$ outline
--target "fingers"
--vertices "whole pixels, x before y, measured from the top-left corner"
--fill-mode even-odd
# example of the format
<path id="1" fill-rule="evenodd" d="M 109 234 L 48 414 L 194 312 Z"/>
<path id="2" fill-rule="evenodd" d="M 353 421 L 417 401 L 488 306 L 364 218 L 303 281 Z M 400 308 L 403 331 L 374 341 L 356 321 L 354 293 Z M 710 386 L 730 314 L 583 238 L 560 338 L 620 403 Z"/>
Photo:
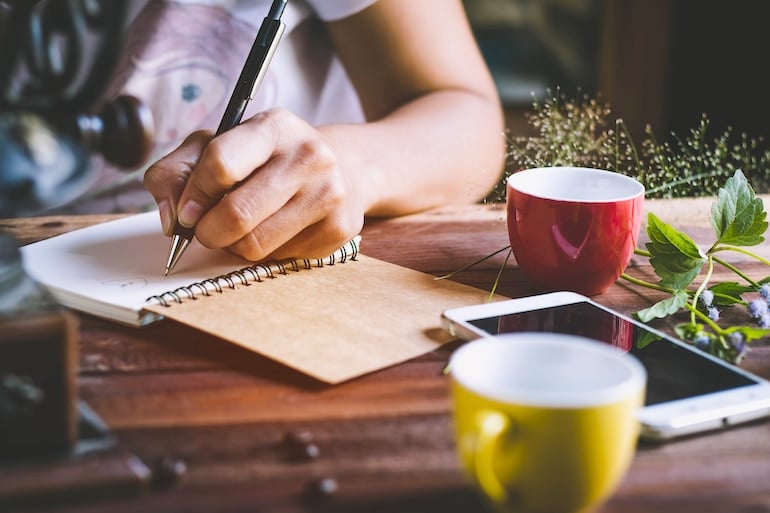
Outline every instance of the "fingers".
<path id="1" fill-rule="evenodd" d="M 207 131 L 199 131 L 190 134 L 180 146 L 148 168 L 144 175 L 143 182 L 145 187 L 155 200 L 158 206 L 164 233 L 170 236 L 176 221 L 176 207 L 184 189 L 204 149 L 212 138 L 213 134 Z"/>
<path id="2" fill-rule="evenodd" d="M 312 259 L 325 257 L 331 254 L 354 237 L 360 231 L 362 223 L 358 225 L 358 229 L 343 230 L 341 224 L 337 224 L 333 218 L 325 218 L 323 221 L 305 228 L 292 238 L 273 251 L 256 258 L 244 257 L 252 261 L 265 260 L 276 260 L 302 258 Z M 239 245 L 235 245 L 227 249 L 242 256 Z"/>
<path id="3" fill-rule="evenodd" d="M 347 189 L 337 165 L 335 156 L 328 147 L 321 143 L 314 131 L 302 136 L 302 126 L 292 128 L 293 137 L 290 144 L 285 144 L 276 150 L 276 155 L 258 170 L 230 191 L 224 199 L 211 208 L 198 224 L 199 240 L 205 245 L 211 247 L 228 247 L 252 231 L 268 239 L 275 238 L 279 235 L 275 229 L 269 229 L 279 220 L 280 229 L 286 231 L 280 242 L 284 242 L 303 228 L 318 221 L 342 203 Z M 249 253 L 263 253 L 262 250 Z M 278 218 L 272 218 L 280 212 Z"/>
<path id="4" fill-rule="evenodd" d="M 205 247 L 226 247 L 231 251 L 253 261 L 269 258 L 307 257 L 312 258 L 325 256 L 358 233 L 363 223 L 363 208 L 355 203 L 332 158 L 304 159 L 306 164 L 311 161 L 315 164 L 303 167 L 301 158 L 293 159 L 286 158 L 272 161 L 229 194 L 203 217 L 197 227 L 198 238 Z"/>
<path id="5" fill-rule="evenodd" d="M 248 233 L 227 248 L 233 252 L 253 261 L 269 258 L 318 258 L 327 256 L 358 233 L 363 225 L 363 217 L 358 208 L 352 208 L 342 188 L 328 187 L 310 188 L 308 193 L 301 191 L 280 208 L 276 210 L 266 219 L 247 232 Z"/>
<path id="6" fill-rule="evenodd" d="M 319 133 L 304 121 L 284 110 L 273 110 L 261 114 L 242 125 L 236 140 L 234 129 L 214 139 L 206 149 L 191 179 L 204 170 L 211 172 L 207 184 L 210 189 L 227 188 L 227 194 L 205 211 L 196 224 L 196 237 L 205 247 L 226 248 L 250 260 L 259 260 L 270 256 L 291 241 L 308 227 L 316 227 L 288 246 L 294 248 L 316 246 L 315 251 L 326 251 L 328 247 L 344 241 L 338 233 L 350 230 L 337 227 L 350 225 L 345 214 L 340 213 L 347 199 L 347 187 L 333 152 L 323 141 Z M 237 165 L 214 162 L 215 157 L 222 159 L 226 151 L 241 153 Z M 226 150 L 225 146 L 238 145 L 234 150 Z M 185 193 L 192 189 L 189 183 Z"/>
<path id="7" fill-rule="evenodd" d="M 246 122 L 212 139 L 202 152 L 201 156 L 189 178 L 180 198 L 177 210 L 180 224 L 187 227 L 195 226 L 208 210 L 221 201 L 222 197 L 270 160 L 276 150 L 279 131 L 270 113 L 259 113 Z"/>
<path id="8" fill-rule="evenodd" d="M 165 233 L 170 234 L 177 219 L 182 226 L 195 226 L 196 237 L 202 245 L 211 248 L 225 248 L 252 261 L 273 258 L 301 257 L 312 258 L 327 256 L 359 232 L 363 224 L 363 205 L 352 191 L 354 178 L 345 176 L 337 164 L 336 156 L 317 130 L 287 111 L 275 110 L 264 112 L 213 139 L 210 132 L 199 132 L 191 135 L 181 146 L 152 166 L 145 175 L 145 184 L 158 203 Z"/>

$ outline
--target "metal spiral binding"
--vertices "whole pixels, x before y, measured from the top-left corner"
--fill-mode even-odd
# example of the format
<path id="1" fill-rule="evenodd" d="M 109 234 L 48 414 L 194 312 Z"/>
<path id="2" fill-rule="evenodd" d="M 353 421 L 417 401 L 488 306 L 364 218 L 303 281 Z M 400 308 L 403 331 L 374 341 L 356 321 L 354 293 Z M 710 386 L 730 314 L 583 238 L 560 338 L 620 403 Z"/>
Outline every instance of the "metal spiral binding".
<path id="1" fill-rule="evenodd" d="M 259 283 L 267 279 L 277 278 L 276 274 L 285 275 L 291 271 L 298 272 L 340 263 L 344 263 L 348 260 L 356 260 L 358 254 L 360 237 L 356 237 L 335 252 L 324 259 L 294 259 L 266 264 L 255 264 L 215 277 L 211 278 L 156 295 L 151 296 L 145 301 L 154 301 L 162 306 L 169 307 L 175 303 L 181 303 L 187 300 L 196 300 L 203 296 L 210 296 L 214 293 L 222 293 L 229 289 L 235 289 L 239 286 L 249 286 L 254 283 Z"/>

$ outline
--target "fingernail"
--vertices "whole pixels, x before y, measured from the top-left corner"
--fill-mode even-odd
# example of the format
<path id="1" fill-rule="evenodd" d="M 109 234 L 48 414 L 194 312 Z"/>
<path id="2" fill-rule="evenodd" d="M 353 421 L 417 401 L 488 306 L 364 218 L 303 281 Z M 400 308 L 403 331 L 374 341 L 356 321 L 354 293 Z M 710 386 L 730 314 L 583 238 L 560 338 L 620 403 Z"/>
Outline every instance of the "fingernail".
<path id="1" fill-rule="evenodd" d="M 191 227 L 196 224 L 202 215 L 203 209 L 200 204 L 194 201 L 189 201 L 185 204 L 184 204 L 179 212 L 178 220 L 180 224 L 186 227 Z"/>
<path id="2" fill-rule="evenodd" d="M 171 207 L 169 201 L 164 200 L 160 202 L 159 201 L 158 206 L 163 233 L 166 235 L 171 235 L 174 223 L 173 210 Z"/>

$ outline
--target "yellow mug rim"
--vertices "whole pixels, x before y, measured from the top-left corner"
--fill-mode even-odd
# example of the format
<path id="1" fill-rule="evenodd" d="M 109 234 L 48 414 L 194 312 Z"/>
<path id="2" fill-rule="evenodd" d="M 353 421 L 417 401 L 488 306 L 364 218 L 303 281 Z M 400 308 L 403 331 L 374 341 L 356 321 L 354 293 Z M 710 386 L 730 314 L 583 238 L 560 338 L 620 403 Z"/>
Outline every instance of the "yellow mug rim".
<path id="1" fill-rule="evenodd" d="M 617 403 L 634 396 L 646 385 L 646 370 L 636 357 L 620 349 L 586 337 L 567 334 L 536 332 L 521 332 L 497 335 L 468 342 L 454 351 L 449 362 L 449 374 L 459 385 L 479 395 L 504 403 L 554 408 L 585 408 Z M 494 360 L 487 360 L 487 365 L 499 362 L 502 354 L 521 353 L 544 347 L 554 350 L 573 351 L 579 347 L 579 353 L 587 357 L 598 359 L 623 370 L 623 374 L 608 382 L 587 388 L 534 389 L 517 386 L 504 386 L 500 383 L 490 383 L 489 368 L 480 367 L 484 356 L 494 355 Z"/>

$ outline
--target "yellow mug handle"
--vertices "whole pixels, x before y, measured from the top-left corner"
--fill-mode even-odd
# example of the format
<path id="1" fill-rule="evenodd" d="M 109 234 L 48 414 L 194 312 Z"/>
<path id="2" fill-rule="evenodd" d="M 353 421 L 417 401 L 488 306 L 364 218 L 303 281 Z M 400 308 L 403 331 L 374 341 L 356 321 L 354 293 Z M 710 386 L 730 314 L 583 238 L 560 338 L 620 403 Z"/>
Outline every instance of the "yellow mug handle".
<path id="1" fill-rule="evenodd" d="M 496 503 L 507 503 L 508 495 L 505 487 L 501 482 L 494 470 L 495 450 L 501 437 L 511 430 L 512 422 L 508 416 L 492 410 L 479 411 L 476 417 L 478 436 L 474 460 L 475 466 L 474 473 L 480 486 L 485 494 Z"/>

